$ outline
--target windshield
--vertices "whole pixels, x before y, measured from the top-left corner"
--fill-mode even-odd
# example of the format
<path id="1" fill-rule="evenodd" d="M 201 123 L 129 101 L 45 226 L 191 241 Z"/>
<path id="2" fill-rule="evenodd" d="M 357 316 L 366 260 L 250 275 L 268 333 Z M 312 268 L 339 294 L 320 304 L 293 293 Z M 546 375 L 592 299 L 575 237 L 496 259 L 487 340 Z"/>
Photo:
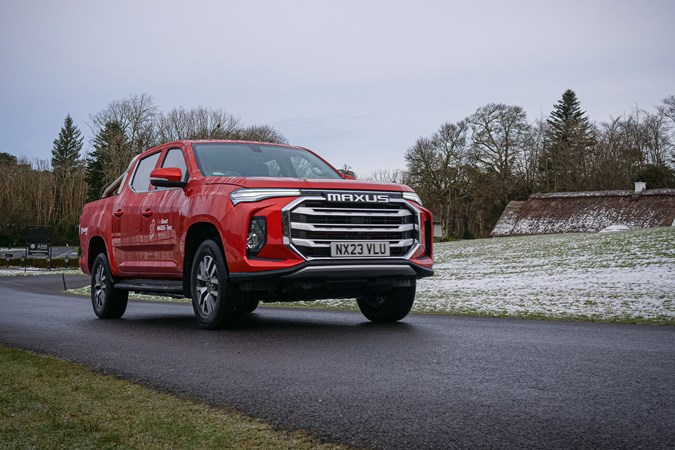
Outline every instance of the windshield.
<path id="1" fill-rule="evenodd" d="M 193 144 L 194 153 L 201 173 L 205 176 L 260 177 L 283 177 L 313 179 L 340 179 L 341 177 L 335 170 L 311 152 L 301 149 L 270 145 L 241 143 L 205 143 L 203 144 Z"/>

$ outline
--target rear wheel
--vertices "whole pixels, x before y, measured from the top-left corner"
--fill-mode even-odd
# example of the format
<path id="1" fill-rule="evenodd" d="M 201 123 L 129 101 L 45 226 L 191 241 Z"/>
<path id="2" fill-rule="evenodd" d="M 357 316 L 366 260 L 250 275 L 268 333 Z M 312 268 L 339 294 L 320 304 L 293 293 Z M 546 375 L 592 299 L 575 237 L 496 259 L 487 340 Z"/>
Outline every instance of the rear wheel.
<path id="1" fill-rule="evenodd" d="M 359 298 L 357 300 L 359 308 L 364 316 L 372 322 L 393 322 L 398 321 L 407 316 L 411 309 L 414 302 L 416 288 L 414 283 L 412 286 L 396 287 L 386 293 Z"/>
<path id="2" fill-rule="evenodd" d="M 259 305 L 259 300 L 251 300 L 249 299 L 247 303 L 246 313 L 251 313 L 256 310 Z"/>
<path id="3" fill-rule="evenodd" d="M 128 300 L 128 291 L 114 289 L 114 284 L 107 256 L 103 252 L 96 257 L 92 268 L 91 287 L 91 300 L 94 311 L 98 318 L 103 319 L 117 319 L 123 316 L 127 306 Z"/>
<path id="4" fill-rule="evenodd" d="M 237 324 L 247 309 L 247 304 L 245 298 L 237 287 L 229 282 L 227 271 L 222 253 L 218 245 L 212 240 L 206 240 L 197 249 L 192 266 L 191 277 L 191 290 L 193 307 L 198 324 L 201 328 L 208 329 L 229 328 Z"/>

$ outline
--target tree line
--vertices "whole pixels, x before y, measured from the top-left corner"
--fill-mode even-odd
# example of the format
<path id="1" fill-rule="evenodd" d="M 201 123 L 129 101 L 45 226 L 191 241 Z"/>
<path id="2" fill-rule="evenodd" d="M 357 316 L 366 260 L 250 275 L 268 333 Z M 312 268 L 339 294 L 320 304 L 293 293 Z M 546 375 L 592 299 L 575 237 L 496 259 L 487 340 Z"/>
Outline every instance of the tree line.
<path id="1" fill-rule="evenodd" d="M 4 174 L 0 179 L 0 246 L 21 244 L 30 227 L 39 226 L 48 228 L 55 243 L 78 243 L 77 226 L 84 202 L 99 198 L 103 189 L 126 169 L 133 156 L 160 143 L 183 139 L 241 139 L 280 143 L 288 143 L 283 134 L 269 125 L 245 125 L 235 116 L 220 109 L 177 107 L 168 112 L 160 112 L 151 95 L 145 93 L 109 103 L 105 108 L 88 117 L 93 136 L 91 151 L 83 154 L 83 136 L 68 114 L 58 136 L 54 141 L 50 160 L 28 160 L 0 151 L 0 170 Z"/>
<path id="2" fill-rule="evenodd" d="M 441 223 L 444 237 L 483 237 L 488 235 L 509 201 L 526 199 L 531 193 L 617 189 L 631 189 L 633 181 L 646 181 L 648 188 L 675 187 L 675 95 L 668 96 L 651 112 L 636 107 L 631 113 L 599 123 L 591 123 L 574 92 L 566 90 L 547 118 L 529 121 L 523 107 L 493 103 L 480 107 L 471 115 L 457 122 L 446 122 L 430 136 L 420 138 L 405 152 L 406 166 L 403 170 L 378 170 L 367 178 L 410 184 Z M 83 137 L 69 114 L 53 144 L 51 160 L 28 160 L 0 151 L 0 245 L 20 244 L 30 226 L 43 226 L 51 231 L 54 243 L 77 242 L 77 225 L 84 202 L 99 198 L 103 189 L 126 169 L 133 156 L 155 145 L 177 139 L 247 139 L 267 142 L 288 143 L 282 133 L 267 125 L 245 125 L 235 116 L 220 109 L 174 107 L 170 112 L 160 112 L 151 95 L 141 94 L 109 103 L 105 108 L 88 117 L 93 136 L 90 150 L 83 155 Z M 345 164 L 343 171 L 351 172 L 351 168 Z"/>
<path id="3" fill-rule="evenodd" d="M 444 123 L 432 136 L 419 138 L 406 152 L 406 169 L 402 171 L 379 171 L 370 176 L 374 179 L 407 183 L 413 187 L 441 223 L 444 237 L 487 237 L 510 200 L 525 200 L 531 193 L 631 189 L 634 181 L 645 181 L 648 188 L 675 188 L 675 95 L 667 96 L 652 113 L 636 107 L 631 113 L 605 122 L 591 123 L 573 90 L 566 90 L 548 117 L 529 122 L 523 107 L 501 104 L 490 104 L 480 107 L 471 115 L 455 123 Z"/>

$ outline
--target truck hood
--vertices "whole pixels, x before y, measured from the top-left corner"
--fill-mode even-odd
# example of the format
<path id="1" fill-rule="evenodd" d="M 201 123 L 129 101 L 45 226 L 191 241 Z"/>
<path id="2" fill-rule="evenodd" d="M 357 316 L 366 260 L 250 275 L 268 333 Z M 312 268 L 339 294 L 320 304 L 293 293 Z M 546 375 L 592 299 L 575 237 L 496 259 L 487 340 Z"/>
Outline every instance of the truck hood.
<path id="1" fill-rule="evenodd" d="M 408 192 L 414 192 L 411 188 L 405 185 L 390 183 L 370 181 L 336 179 L 332 180 L 310 179 L 282 178 L 260 177 L 208 177 L 205 184 L 222 184 L 235 185 L 244 188 L 280 188 L 303 189 L 375 191 Z"/>

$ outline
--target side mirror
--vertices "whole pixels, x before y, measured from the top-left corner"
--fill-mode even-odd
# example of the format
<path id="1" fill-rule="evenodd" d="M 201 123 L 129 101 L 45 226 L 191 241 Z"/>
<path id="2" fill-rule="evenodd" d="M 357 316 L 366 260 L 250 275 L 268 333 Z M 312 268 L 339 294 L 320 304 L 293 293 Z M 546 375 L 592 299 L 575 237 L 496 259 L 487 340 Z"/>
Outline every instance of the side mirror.
<path id="1" fill-rule="evenodd" d="M 348 180 L 355 180 L 356 178 L 352 172 L 349 172 L 342 169 L 339 169 L 338 171 L 342 178 Z"/>
<path id="2" fill-rule="evenodd" d="M 187 183 L 181 180 L 183 176 L 181 168 L 159 168 L 152 171 L 150 175 L 150 182 L 153 186 L 160 187 L 184 187 Z"/>

